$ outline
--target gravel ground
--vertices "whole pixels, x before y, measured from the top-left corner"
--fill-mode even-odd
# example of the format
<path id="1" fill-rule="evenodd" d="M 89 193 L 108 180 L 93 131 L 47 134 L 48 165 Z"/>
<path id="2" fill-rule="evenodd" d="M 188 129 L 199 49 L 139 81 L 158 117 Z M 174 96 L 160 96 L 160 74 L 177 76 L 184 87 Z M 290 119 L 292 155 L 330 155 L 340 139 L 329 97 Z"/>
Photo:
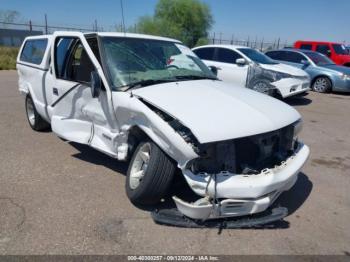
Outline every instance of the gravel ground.
<path id="1" fill-rule="evenodd" d="M 222 230 L 212 229 L 184 229 L 161 226 L 154 223 L 148 212 L 134 207 L 127 199 L 124 188 L 125 175 L 127 164 L 116 161 L 85 146 L 64 142 L 51 132 L 38 133 L 31 130 L 25 117 L 24 100 L 19 94 L 17 84 L 17 76 L 15 71 L 1 71 L 0 77 L 0 254 L 257 254 L 350 254 L 350 170 L 350 96 L 339 94 L 318 94 L 310 92 L 307 96 L 290 99 L 286 101 L 300 112 L 304 119 L 304 127 L 301 137 L 311 148 L 311 156 L 295 186 L 280 197 L 279 202 L 290 209 L 290 215 L 273 229 Z"/>

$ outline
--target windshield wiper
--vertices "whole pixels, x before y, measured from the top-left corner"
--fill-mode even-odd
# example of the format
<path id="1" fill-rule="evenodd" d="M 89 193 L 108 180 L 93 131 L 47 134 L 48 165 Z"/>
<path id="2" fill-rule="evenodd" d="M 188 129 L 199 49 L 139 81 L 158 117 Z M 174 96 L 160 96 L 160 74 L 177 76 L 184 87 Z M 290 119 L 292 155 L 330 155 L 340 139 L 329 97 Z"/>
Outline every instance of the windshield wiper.
<path id="1" fill-rule="evenodd" d="M 175 76 L 173 77 L 177 80 L 200 80 L 204 79 L 217 80 L 217 78 L 206 76 L 190 75 L 182 75 L 178 76 Z"/>
<path id="2" fill-rule="evenodd" d="M 127 88 L 123 91 L 131 90 L 129 89 L 139 88 L 152 85 L 163 83 L 170 82 L 172 82 L 176 80 L 168 79 L 146 79 L 148 80 L 143 80 L 136 82 L 130 84 L 125 87 Z"/>

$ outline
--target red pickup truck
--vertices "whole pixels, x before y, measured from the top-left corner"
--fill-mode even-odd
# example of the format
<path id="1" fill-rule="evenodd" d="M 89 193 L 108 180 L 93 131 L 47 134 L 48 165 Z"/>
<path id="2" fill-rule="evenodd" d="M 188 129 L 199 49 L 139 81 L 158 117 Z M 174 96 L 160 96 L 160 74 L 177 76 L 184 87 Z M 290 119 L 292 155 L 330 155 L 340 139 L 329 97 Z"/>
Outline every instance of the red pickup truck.
<path id="1" fill-rule="evenodd" d="M 312 50 L 323 54 L 327 56 L 334 61 L 337 65 L 341 65 L 350 67 L 350 56 L 349 52 L 343 44 L 331 42 L 327 42 L 307 41 L 299 41 L 295 42 L 294 47 L 300 49 Z"/>

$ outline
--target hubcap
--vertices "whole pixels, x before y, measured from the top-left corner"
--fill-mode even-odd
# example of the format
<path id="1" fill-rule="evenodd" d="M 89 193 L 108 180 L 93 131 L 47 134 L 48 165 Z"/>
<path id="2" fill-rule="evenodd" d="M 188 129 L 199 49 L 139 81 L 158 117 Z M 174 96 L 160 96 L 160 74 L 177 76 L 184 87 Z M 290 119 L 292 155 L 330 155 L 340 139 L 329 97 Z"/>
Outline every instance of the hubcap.
<path id="1" fill-rule="evenodd" d="M 259 82 L 255 84 L 253 88 L 253 90 L 263 93 L 268 93 L 268 89 L 269 89 L 267 84 L 263 82 Z"/>
<path id="2" fill-rule="evenodd" d="M 314 90 L 318 92 L 322 92 L 326 91 L 327 87 L 328 84 L 326 79 L 324 78 L 320 78 L 316 80 L 314 84 Z"/>
<path id="3" fill-rule="evenodd" d="M 35 118 L 34 107 L 32 99 L 27 99 L 26 102 L 26 106 L 27 116 L 29 121 L 32 126 L 34 126 L 35 122 Z"/>
<path id="4" fill-rule="evenodd" d="M 148 167 L 149 162 L 150 158 L 150 150 L 151 148 L 149 143 L 145 143 L 142 147 L 140 147 L 136 155 L 132 164 L 131 169 L 129 181 L 129 185 L 132 190 L 136 189 L 140 184 L 143 178 Z"/>

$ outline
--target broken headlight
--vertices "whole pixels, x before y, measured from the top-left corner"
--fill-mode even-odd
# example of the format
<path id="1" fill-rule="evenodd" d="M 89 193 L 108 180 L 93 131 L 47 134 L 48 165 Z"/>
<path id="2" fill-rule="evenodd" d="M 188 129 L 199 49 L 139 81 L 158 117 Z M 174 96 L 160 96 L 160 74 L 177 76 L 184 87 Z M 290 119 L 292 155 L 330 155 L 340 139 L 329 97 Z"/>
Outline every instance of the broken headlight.
<path id="1" fill-rule="evenodd" d="M 303 126 L 303 123 L 301 119 L 300 119 L 294 123 L 293 124 L 293 140 L 297 140 L 298 138 L 298 136 L 302 130 Z"/>
<path id="2" fill-rule="evenodd" d="M 269 75 L 269 78 L 273 80 L 273 82 L 279 81 L 279 80 L 287 78 L 290 78 L 293 77 L 289 74 L 275 71 L 271 70 L 264 70 L 264 72 L 268 77 Z"/>

